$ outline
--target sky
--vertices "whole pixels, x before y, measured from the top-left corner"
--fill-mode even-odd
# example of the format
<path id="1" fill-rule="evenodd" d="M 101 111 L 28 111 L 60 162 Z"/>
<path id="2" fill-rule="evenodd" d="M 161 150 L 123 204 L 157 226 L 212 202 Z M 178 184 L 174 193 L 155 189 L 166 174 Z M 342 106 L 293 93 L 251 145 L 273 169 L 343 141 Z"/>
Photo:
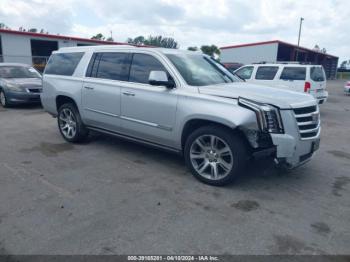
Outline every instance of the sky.
<path id="1" fill-rule="evenodd" d="M 341 61 L 350 59 L 350 9 L 348 0 L 223 0 L 60 0 L 0 0 L 0 23 L 4 23 L 12 29 L 18 29 L 18 27 L 43 29 L 53 34 L 68 35 L 89 38 L 97 33 L 101 33 L 108 37 L 112 34 L 115 41 L 125 42 L 128 37 L 159 35 L 175 38 L 182 49 L 192 46 L 210 45 L 214 44 L 220 47 L 230 45 L 273 40 L 279 40 L 297 44 L 300 17 L 304 18 L 301 36 L 301 45 L 312 49 L 316 44 L 321 48 L 325 48 L 328 53 L 339 56 Z"/>

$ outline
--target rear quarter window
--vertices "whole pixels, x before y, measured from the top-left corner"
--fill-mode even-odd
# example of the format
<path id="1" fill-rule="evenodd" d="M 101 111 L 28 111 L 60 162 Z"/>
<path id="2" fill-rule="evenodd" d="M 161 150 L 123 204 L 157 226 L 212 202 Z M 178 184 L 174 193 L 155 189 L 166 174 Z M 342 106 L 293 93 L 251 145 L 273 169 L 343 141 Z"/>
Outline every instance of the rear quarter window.
<path id="1" fill-rule="evenodd" d="M 256 74 L 255 79 L 260 80 L 273 80 L 279 68 L 280 67 L 270 66 L 259 66 Z"/>
<path id="2" fill-rule="evenodd" d="M 83 55 L 84 55 L 84 52 L 75 52 L 73 53 L 61 53 L 53 54 L 50 58 L 47 65 L 46 65 L 44 74 L 62 75 L 67 76 L 72 76 Z"/>
<path id="3" fill-rule="evenodd" d="M 318 82 L 326 81 L 325 80 L 325 76 L 324 71 L 322 67 L 311 67 L 310 70 L 310 77 L 313 81 Z"/>
<path id="4" fill-rule="evenodd" d="M 285 80 L 306 80 L 306 68 L 304 67 L 285 67 L 282 72 L 280 78 L 280 79 Z"/>

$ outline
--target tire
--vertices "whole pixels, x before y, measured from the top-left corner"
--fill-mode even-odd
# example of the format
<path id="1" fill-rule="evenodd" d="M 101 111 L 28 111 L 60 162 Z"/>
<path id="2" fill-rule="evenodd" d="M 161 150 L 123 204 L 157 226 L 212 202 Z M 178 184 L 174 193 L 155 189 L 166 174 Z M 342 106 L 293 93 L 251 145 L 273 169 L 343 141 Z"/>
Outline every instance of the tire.
<path id="1" fill-rule="evenodd" d="M 206 184 L 217 186 L 223 186 L 231 183 L 244 169 L 246 165 L 248 157 L 247 150 L 247 146 L 240 136 L 237 135 L 230 129 L 215 125 L 211 125 L 202 127 L 196 130 L 187 138 L 184 153 L 186 163 L 194 177 Z"/>
<path id="2" fill-rule="evenodd" d="M 85 126 L 82 121 L 78 110 L 74 104 L 70 103 L 66 103 L 61 106 L 58 111 L 57 121 L 59 130 L 64 139 L 69 142 L 73 143 L 77 143 L 85 141 L 88 136 L 89 132 Z"/>
<path id="3" fill-rule="evenodd" d="M 5 94 L 3 90 L 0 90 L 0 105 L 1 103 L 2 107 L 7 108 L 9 105 L 7 101 L 6 95 Z"/>

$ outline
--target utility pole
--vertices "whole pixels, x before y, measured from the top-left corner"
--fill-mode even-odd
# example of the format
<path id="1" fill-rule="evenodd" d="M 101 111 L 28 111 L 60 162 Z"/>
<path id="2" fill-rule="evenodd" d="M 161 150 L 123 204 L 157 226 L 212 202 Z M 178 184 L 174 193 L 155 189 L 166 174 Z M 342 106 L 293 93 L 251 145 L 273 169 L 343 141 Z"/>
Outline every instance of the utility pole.
<path id="1" fill-rule="evenodd" d="M 300 20 L 300 24 L 298 38 L 298 47 L 300 44 L 300 40 L 301 32 L 302 24 L 303 20 L 305 19 L 301 17 Z"/>
<path id="2" fill-rule="evenodd" d="M 300 41 L 301 33 L 302 23 L 304 19 L 302 16 L 300 19 L 299 33 L 298 36 L 298 48 L 300 45 Z M 299 51 L 297 48 L 296 53 L 296 61 L 298 61 L 298 57 Z"/>

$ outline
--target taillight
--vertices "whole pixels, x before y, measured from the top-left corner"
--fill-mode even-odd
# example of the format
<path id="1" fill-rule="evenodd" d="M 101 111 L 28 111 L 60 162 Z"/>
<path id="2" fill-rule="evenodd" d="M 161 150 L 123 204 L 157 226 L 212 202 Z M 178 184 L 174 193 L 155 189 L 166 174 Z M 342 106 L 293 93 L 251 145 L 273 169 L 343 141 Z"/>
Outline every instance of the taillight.
<path id="1" fill-rule="evenodd" d="M 311 88 L 311 86 L 310 82 L 305 82 L 304 88 L 304 92 L 307 93 L 309 93 Z"/>
<path id="2" fill-rule="evenodd" d="M 350 86 L 350 82 L 347 82 L 346 86 Z"/>

